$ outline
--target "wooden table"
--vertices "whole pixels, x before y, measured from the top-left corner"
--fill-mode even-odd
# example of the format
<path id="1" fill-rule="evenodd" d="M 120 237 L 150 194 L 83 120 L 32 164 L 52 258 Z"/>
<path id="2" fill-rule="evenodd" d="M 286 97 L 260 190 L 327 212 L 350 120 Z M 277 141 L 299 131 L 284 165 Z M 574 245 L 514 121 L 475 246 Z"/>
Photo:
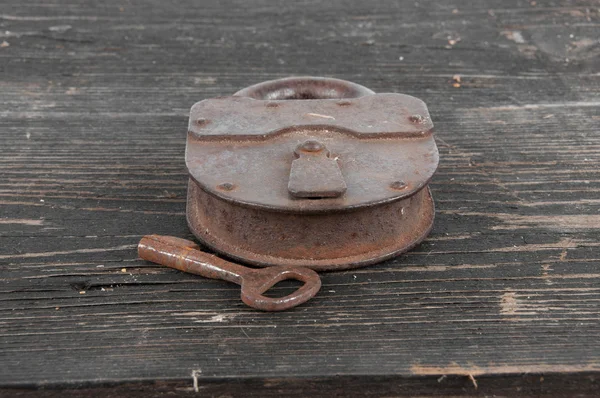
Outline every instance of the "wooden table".
<path id="1" fill-rule="evenodd" d="M 5 0 L 0 8 L 0 396 L 63 395 L 66 389 L 74 396 L 165 396 L 201 393 L 205 396 L 323 396 L 482 395 L 597 396 L 600 388 L 600 73 L 600 7 L 596 1 L 425 1 L 180 1 L 42 1 Z M 256 312 L 240 303 L 238 286 L 185 274 L 137 259 L 135 247 L 142 235 L 155 233 L 191 238 L 185 220 L 186 173 L 183 156 L 189 107 L 198 100 L 230 94 L 250 84 L 291 75 L 323 75 L 351 80 L 381 92 L 401 92 L 419 97 L 429 105 L 442 161 L 431 186 L 438 212 L 432 235 L 418 248 L 393 260 L 366 269 L 322 274 L 323 288 L 316 298 L 295 310 L 277 314 Z"/>

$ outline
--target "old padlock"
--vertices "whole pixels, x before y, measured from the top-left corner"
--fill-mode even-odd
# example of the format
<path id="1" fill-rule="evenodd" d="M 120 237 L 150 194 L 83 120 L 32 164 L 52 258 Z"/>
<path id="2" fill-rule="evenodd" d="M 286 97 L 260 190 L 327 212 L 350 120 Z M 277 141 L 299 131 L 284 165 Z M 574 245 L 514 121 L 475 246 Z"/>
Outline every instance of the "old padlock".
<path id="1" fill-rule="evenodd" d="M 264 82 L 244 89 L 231 96 L 205 100 L 197 103 L 191 108 L 185 160 L 189 173 L 187 219 L 190 229 L 201 242 L 224 256 L 269 269 L 251 269 L 204 252 L 193 242 L 177 238 L 152 235 L 144 237 L 138 247 L 139 257 L 184 271 L 241 284 L 241 299 L 252 307 L 268 311 L 284 310 L 305 302 L 315 295 L 322 284 L 314 270 L 337 270 L 368 265 L 397 255 L 413 247 L 426 237 L 433 225 L 434 205 L 427 184 L 438 166 L 438 151 L 432 135 L 432 125 L 426 105 L 419 99 L 403 94 L 376 94 L 364 86 L 338 79 L 311 77 L 299 77 Z M 265 297 L 265 292 L 283 279 L 297 279 L 305 284 L 293 293 L 281 298 Z"/>
<path id="2" fill-rule="evenodd" d="M 438 165 L 438 151 L 432 135 L 432 125 L 426 105 L 416 97 L 400 94 L 377 94 L 365 87 L 348 81 L 328 78 L 297 77 L 264 82 L 244 89 L 231 96 L 204 100 L 195 104 L 191 109 L 186 150 L 186 164 L 190 175 L 187 208 L 188 223 L 195 236 L 204 244 L 225 256 L 256 266 L 304 266 L 317 270 L 332 270 L 363 266 L 384 260 L 408 250 L 424 239 L 432 227 L 435 209 L 427 185 Z"/>

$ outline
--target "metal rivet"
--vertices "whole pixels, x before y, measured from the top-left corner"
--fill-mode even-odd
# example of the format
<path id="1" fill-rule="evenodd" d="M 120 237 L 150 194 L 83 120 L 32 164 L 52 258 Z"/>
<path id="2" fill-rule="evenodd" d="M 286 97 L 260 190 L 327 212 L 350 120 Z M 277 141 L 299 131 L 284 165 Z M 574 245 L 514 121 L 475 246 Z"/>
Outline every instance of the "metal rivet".
<path id="1" fill-rule="evenodd" d="M 195 122 L 197 126 L 201 127 L 206 125 L 210 122 L 207 119 L 203 118 L 198 118 Z"/>
<path id="2" fill-rule="evenodd" d="M 322 150 L 323 150 L 324 146 L 319 141 L 313 140 L 309 140 L 305 142 L 304 142 L 300 148 L 302 151 L 309 152 L 318 152 Z"/>
<path id="3" fill-rule="evenodd" d="M 217 186 L 217 188 L 218 188 L 225 191 L 230 191 L 234 189 L 235 187 L 235 185 L 227 182 L 228 183 L 223 183 Z"/>
<path id="4" fill-rule="evenodd" d="M 407 188 L 407 184 L 403 181 L 400 180 L 396 181 L 395 181 L 390 184 L 390 188 L 394 189 L 395 190 L 402 190 Z"/>
<path id="5" fill-rule="evenodd" d="M 409 120 L 414 123 L 423 123 L 425 120 L 426 119 L 422 116 L 418 114 L 414 114 L 414 115 L 409 116 Z"/>

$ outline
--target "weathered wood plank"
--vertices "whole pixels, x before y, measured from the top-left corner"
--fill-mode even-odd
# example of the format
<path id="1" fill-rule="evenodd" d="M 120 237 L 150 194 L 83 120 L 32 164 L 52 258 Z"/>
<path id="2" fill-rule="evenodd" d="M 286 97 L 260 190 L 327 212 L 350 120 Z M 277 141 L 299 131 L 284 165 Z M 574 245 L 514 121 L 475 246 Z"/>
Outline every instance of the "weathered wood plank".
<path id="1" fill-rule="evenodd" d="M 331 382 L 333 392 L 347 384 L 392 394 L 524 393 L 578 392 L 592 396 L 600 367 L 600 167 L 600 92 L 599 9 L 593 1 L 565 1 L 417 2 L 220 2 L 30 2 L 9 0 L 0 10 L 0 98 L 0 387 L 54 387 L 129 383 L 143 381 L 170 381 L 165 393 L 191 387 L 193 371 L 205 391 L 240 393 L 269 383 L 270 378 L 286 379 L 280 385 L 299 396 Z M 377 266 L 345 272 L 323 274 L 323 290 L 309 304 L 281 314 L 260 314 L 241 304 L 237 286 L 187 275 L 138 260 L 134 248 L 141 235 L 155 233 L 192 238 L 185 224 L 186 174 L 183 159 L 188 108 L 199 99 L 229 94 L 257 81 L 297 74 L 328 75 L 355 81 L 378 91 L 396 91 L 418 96 L 428 103 L 435 125 L 442 163 L 431 185 L 438 210 L 435 227 L 429 239 L 412 252 Z M 375 390 L 367 377 L 380 377 L 387 386 Z M 234 387 L 218 380 L 251 380 Z M 461 75 L 460 87 L 453 87 L 455 74 Z"/>

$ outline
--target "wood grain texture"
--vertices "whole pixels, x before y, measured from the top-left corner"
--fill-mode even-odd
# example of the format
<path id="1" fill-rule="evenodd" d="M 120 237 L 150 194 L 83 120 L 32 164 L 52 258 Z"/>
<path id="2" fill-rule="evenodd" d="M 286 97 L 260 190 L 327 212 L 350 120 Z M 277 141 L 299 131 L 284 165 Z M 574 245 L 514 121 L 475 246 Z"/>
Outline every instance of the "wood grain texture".
<path id="1" fill-rule="evenodd" d="M 301 396 L 326 391 L 344 396 L 374 391 L 373 395 L 595 395 L 600 375 L 600 45 L 600 9 L 596 1 L 405 1 L 260 1 L 43 1 L 4 0 L 0 7 L 0 387 L 5 394 L 30 394 L 35 389 L 87 388 L 80 394 L 136 392 L 141 396 L 194 393 L 194 384 L 208 395 Z M 394 260 L 364 269 L 322 274 L 323 290 L 309 303 L 289 312 L 271 314 L 257 312 L 241 304 L 238 287 L 169 270 L 137 259 L 135 245 L 142 235 L 153 233 L 191 238 L 185 222 L 186 172 L 183 159 L 188 110 L 199 99 L 230 94 L 255 82 L 293 75 L 325 75 L 354 81 L 379 92 L 403 92 L 425 100 L 435 123 L 441 163 L 431 185 L 438 212 L 432 235 L 418 248 Z"/>

